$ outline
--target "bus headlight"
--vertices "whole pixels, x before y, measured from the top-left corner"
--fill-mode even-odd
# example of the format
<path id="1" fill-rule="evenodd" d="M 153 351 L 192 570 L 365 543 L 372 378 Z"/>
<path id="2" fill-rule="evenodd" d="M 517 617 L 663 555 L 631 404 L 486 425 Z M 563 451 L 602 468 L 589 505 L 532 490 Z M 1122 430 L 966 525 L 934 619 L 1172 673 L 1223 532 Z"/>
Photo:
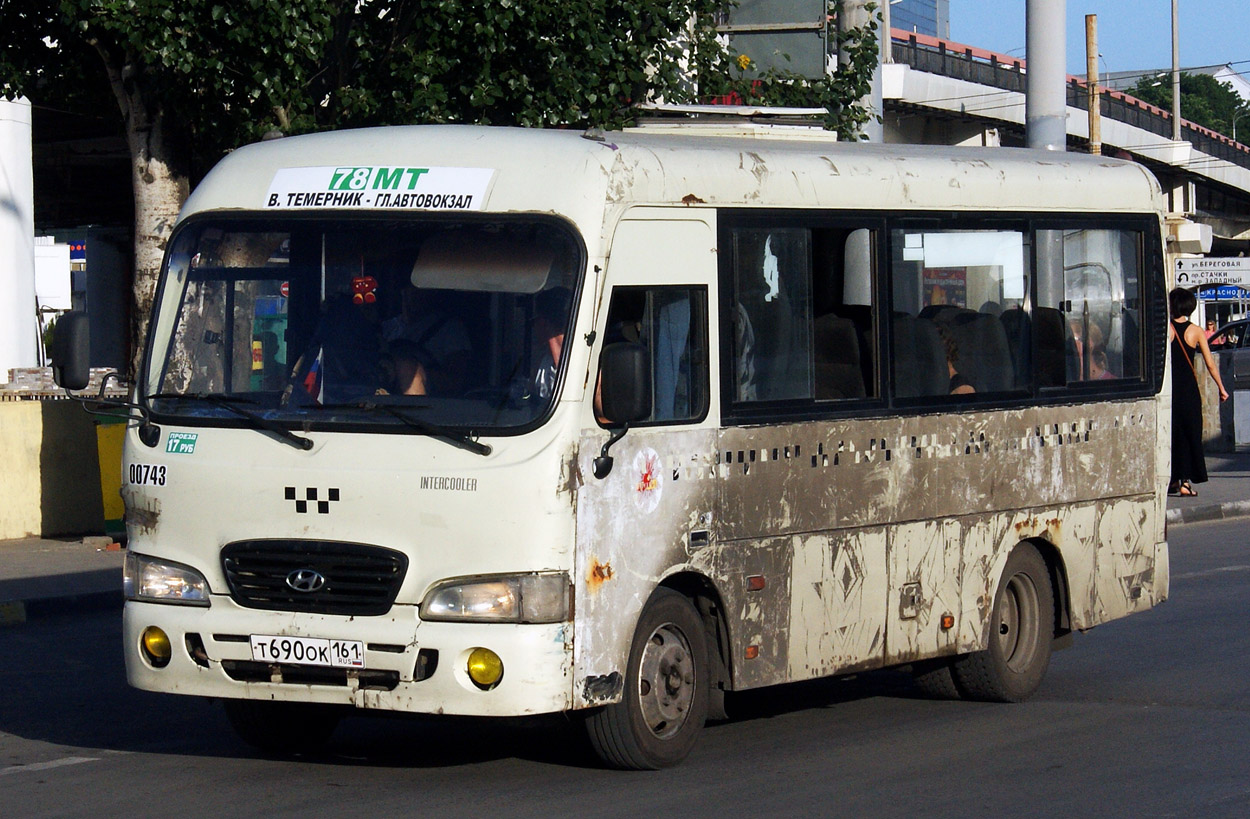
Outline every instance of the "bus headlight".
<path id="1" fill-rule="evenodd" d="M 441 582 L 428 592 L 420 607 L 420 616 L 422 620 L 437 621 L 527 623 L 551 623 L 567 621 L 570 611 L 571 585 L 566 572 L 505 575 L 455 579 Z"/>
<path id="2" fill-rule="evenodd" d="M 207 582 L 203 575 L 188 566 L 128 552 L 124 565 L 123 583 L 125 599 L 202 606 L 209 606 L 209 590 Z"/>

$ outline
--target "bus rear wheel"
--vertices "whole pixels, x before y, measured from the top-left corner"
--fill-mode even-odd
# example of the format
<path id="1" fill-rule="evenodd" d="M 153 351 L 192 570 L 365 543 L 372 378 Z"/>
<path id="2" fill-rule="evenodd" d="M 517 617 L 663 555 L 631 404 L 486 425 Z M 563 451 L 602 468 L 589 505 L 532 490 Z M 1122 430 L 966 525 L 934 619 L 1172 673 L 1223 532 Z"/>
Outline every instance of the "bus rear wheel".
<path id="1" fill-rule="evenodd" d="M 337 707 L 316 704 L 229 699 L 224 701 L 226 715 L 238 736 L 250 745 L 264 752 L 279 754 L 288 754 L 314 751 L 326 744 L 337 726 L 341 713 Z"/>
<path id="2" fill-rule="evenodd" d="M 1019 702 L 1037 691 L 1048 666 L 1054 634 L 1054 612 L 1053 591 L 1045 561 L 1031 544 L 1019 544 L 1008 559 L 994 599 L 987 650 L 960 657 L 953 661 L 951 669 L 957 687 L 969 699 L 1004 702 Z"/>
<path id="3" fill-rule="evenodd" d="M 620 769 L 653 770 L 677 765 L 689 754 L 705 721 L 709 707 L 707 641 L 701 619 L 687 598 L 669 589 L 660 588 L 644 608 L 632 642 L 622 701 L 597 710 L 586 719 L 587 732 L 594 750 L 604 762 Z"/>

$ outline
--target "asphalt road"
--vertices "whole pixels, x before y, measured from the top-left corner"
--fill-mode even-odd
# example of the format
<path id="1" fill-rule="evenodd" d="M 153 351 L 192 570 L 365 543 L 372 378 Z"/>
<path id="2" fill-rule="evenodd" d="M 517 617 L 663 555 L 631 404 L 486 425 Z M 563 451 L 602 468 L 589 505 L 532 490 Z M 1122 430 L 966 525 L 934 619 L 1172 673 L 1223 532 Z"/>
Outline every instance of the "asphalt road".
<path id="1" fill-rule="evenodd" d="M 196 699 L 132 691 L 124 683 L 118 617 L 104 615 L 0 629 L 0 817 L 289 816 L 684 816 L 884 816 L 1250 817 L 1250 640 L 1245 625 L 1250 588 L 1250 534 L 1245 521 L 1172 527 L 1172 600 L 1154 611 L 1098 628 L 1055 657 L 1039 695 L 1020 706 L 919 699 L 904 675 L 888 672 L 753 692 L 732 699 L 733 720 L 709 727 L 682 768 L 654 773 L 623 773 L 599 769 L 571 729 L 561 724 L 519 725 L 453 720 L 354 717 L 344 722 L 324 755 L 294 759 L 266 759 L 235 739 L 218 705 Z"/>

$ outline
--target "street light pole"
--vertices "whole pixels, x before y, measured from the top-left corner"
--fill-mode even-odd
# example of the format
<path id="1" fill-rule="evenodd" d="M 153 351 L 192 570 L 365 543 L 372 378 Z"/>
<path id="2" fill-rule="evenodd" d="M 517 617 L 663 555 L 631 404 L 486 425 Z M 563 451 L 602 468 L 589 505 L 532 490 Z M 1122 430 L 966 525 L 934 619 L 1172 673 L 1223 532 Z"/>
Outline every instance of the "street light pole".
<path id="1" fill-rule="evenodd" d="M 1234 142 L 1237 142 L 1236 129 L 1238 119 L 1242 118 L 1243 116 L 1250 115 L 1250 108 L 1235 111 L 1232 121 L 1232 132 L 1231 136 Z"/>

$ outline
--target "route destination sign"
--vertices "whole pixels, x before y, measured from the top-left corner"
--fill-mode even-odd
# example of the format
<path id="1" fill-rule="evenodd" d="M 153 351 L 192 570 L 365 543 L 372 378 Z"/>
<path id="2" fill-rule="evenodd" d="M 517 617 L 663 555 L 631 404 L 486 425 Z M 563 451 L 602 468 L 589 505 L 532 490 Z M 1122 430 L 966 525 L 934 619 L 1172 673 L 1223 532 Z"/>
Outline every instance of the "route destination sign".
<path id="1" fill-rule="evenodd" d="M 374 166 L 323 166 L 279 169 L 270 184 L 264 204 L 265 209 L 327 209 L 481 210 L 494 173 L 493 169 L 469 168 Z"/>

